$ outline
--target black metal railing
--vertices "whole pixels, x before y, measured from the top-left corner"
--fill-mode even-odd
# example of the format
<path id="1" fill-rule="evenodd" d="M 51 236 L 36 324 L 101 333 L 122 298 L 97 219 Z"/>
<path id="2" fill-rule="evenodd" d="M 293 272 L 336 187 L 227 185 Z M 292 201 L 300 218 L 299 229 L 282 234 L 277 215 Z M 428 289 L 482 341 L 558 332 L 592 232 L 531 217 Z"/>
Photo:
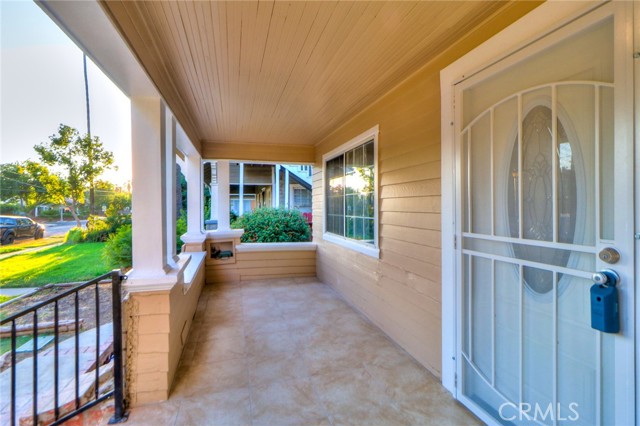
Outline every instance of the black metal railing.
<path id="1" fill-rule="evenodd" d="M 5 330 L 10 330 L 10 416 L 8 424 L 14 426 L 22 421 L 33 425 L 44 424 L 58 425 L 109 398 L 114 397 L 114 414 L 109 423 L 119 423 L 127 420 L 127 415 L 125 411 L 122 342 L 122 306 L 121 283 L 126 278 L 117 269 L 92 280 L 79 285 L 0 320 L 0 324 Z M 95 360 L 90 360 L 95 368 L 93 379 L 93 392 L 81 395 L 81 376 L 91 374 L 80 370 L 81 349 L 80 344 L 80 330 L 82 323 L 80 316 L 80 291 L 91 291 L 91 286 L 95 286 Z M 45 390 L 38 382 L 41 373 L 38 369 L 39 347 L 39 312 L 49 314 L 53 306 L 53 322 L 49 329 L 53 327 L 53 389 L 47 390 L 53 393 L 53 401 L 48 403 L 50 395 L 40 398 Z M 24 408 L 18 413 L 18 399 L 18 358 L 17 349 L 18 333 L 30 329 L 29 322 L 32 326 L 33 346 L 31 354 L 31 422 L 27 419 L 28 413 Z M 100 283 L 108 278 L 111 282 L 111 313 L 113 328 L 113 354 L 101 352 Z M 109 355 L 113 362 L 113 389 L 101 393 L 100 372 L 101 365 L 105 363 L 104 355 Z M 74 362 L 73 377 L 61 377 L 61 363 L 69 363 L 70 359 L 69 349 L 60 354 L 61 336 L 64 332 L 73 334 L 64 345 L 68 348 L 73 338 L 73 356 Z M 73 298 L 72 319 L 61 325 L 60 318 L 60 304 Z M 63 390 L 65 396 L 69 396 L 69 387 L 72 382 L 71 402 L 60 398 Z M 23 374 L 29 367 L 28 363 L 21 368 Z M 65 380 L 66 384 L 61 390 L 61 380 Z"/>

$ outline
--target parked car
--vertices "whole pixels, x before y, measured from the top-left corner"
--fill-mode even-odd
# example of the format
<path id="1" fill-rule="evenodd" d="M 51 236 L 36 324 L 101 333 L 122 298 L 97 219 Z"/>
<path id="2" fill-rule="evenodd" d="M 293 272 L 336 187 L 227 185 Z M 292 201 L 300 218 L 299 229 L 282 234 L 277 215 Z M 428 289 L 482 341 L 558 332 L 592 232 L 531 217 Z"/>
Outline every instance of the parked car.
<path id="1" fill-rule="evenodd" d="M 44 237 L 45 226 L 38 223 L 27 217 L 13 216 L 0 216 L 0 244 L 5 245 L 12 244 L 15 239 L 26 238 L 31 238 L 38 239 Z"/>

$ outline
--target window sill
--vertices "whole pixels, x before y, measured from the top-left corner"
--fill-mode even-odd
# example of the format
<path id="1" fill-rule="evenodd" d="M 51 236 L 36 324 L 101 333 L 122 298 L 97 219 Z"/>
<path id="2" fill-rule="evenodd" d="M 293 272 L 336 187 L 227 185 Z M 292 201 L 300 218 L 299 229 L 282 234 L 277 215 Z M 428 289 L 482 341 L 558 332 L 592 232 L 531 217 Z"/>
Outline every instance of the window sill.
<path id="1" fill-rule="evenodd" d="M 358 252 L 374 258 L 379 259 L 380 255 L 380 249 L 369 245 L 365 243 L 360 243 L 356 241 L 335 235 L 327 233 L 323 233 L 323 240 L 333 243 Z"/>

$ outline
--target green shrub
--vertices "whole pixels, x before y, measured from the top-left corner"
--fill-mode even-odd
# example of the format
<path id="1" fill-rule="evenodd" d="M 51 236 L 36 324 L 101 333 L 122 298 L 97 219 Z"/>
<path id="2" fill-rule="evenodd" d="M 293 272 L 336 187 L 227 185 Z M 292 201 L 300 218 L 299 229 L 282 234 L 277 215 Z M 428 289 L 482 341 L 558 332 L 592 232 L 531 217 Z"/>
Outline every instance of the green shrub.
<path id="1" fill-rule="evenodd" d="M 6 203 L 0 202 L 0 214 L 7 215 L 22 215 L 24 212 L 24 208 L 23 208 L 17 203 Z"/>
<path id="2" fill-rule="evenodd" d="M 84 242 L 84 231 L 82 228 L 74 227 L 69 230 L 66 234 L 64 239 L 64 243 L 67 244 L 76 244 Z"/>
<path id="3" fill-rule="evenodd" d="M 103 219 L 96 216 L 90 216 L 87 222 L 87 229 L 84 233 L 84 242 L 105 242 L 108 238 L 111 233 L 111 229 L 108 223 Z"/>
<path id="4" fill-rule="evenodd" d="M 58 207 L 47 210 L 43 210 L 39 212 L 39 218 L 43 219 L 47 219 L 52 221 L 56 221 L 60 220 L 60 211 Z M 72 214 L 68 211 L 63 211 L 63 220 L 73 220 Z"/>
<path id="5" fill-rule="evenodd" d="M 299 242 L 310 241 L 311 235 L 309 227 L 306 221 L 300 212 L 296 210 L 292 210 L 269 208 L 260 208 L 239 218 L 233 223 L 232 227 L 238 229 L 244 228 L 244 233 L 241 238 L 241 242 Z"/>
<path id="6" fill-rule="evenodd" d="M 176 223 L 176 252 L 180 254 L 183 243 L 180 237 L 186 233 L 187 233 L 187 216 L 186 211 L 183 210 L 181 214 Z"/>
<path id="7" fill-rule="evenodd" d="M 229 213 L 230 219 L 230 224 L 232 224 L 238 220 L 239 218 L 238 214 L 233 211 L 230 211 L 230 215 Z"/>
<path id="8" fill-rule="evenodd" d="M 122 226 L 126 224 L 131 224 L 131 194 L 116 194 L 106 210 L 106 221 L 110 228 L 110 233 L 114 233 Z"/>
<path id="9" fill-rule="evenodd" d="M 117 232 L 109 237 L 105 246 L 103 253 L 103 257 L 106 263 L 112 268 L 126 268 L 132 266 L 132 228 L 130 224 L 125 224 L 119 228 Z"/>

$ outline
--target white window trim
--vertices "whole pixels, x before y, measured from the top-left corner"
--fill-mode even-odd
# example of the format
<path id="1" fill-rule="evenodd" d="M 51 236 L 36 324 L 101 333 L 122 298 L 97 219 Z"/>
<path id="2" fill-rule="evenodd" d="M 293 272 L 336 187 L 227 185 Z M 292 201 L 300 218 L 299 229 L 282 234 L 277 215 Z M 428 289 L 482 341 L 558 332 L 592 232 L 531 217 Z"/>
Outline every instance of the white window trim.
<path id="1" fill-rule="evenodd" d="M 378 143 L 379 125 L 377 125 L 362 133 L 336 148 L 326 153 L 322 157 L 323 170 L 322 173 L 323 203 L 322 219 L 323 235 L 323 240 L 336 244 L 371 257 L 380 258 L 379 239 L 379 187 L 378 183 L 379 179 L 378 166 Z M 373 138 L 374 148 L 374 191 L 375 195 L 374 200 L 374 247 L 367 243 L 358 241 L 334 234 L 326 232 L 326 162 L 354 148 L 367 142 Z"/>

